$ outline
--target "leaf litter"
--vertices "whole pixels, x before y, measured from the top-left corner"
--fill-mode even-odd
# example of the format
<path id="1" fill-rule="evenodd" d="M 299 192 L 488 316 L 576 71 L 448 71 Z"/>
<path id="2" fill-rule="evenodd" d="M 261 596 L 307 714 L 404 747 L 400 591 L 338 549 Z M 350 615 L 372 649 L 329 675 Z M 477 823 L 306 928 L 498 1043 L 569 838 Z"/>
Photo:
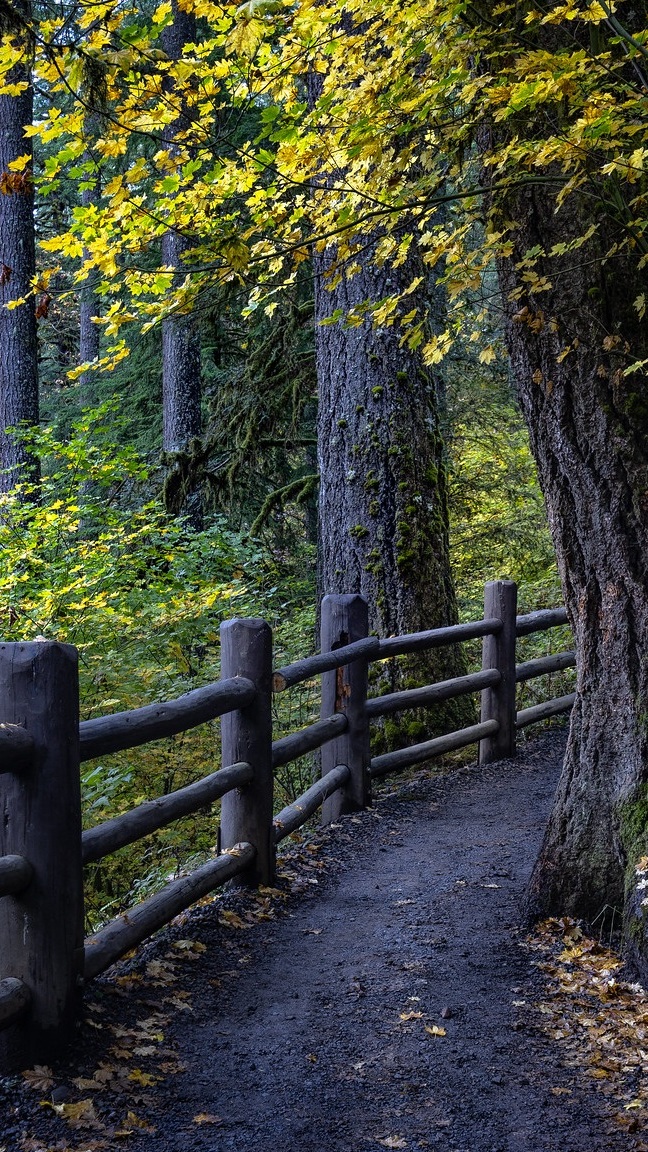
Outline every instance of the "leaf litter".
<path id="1" fill-rule="evenodd" d="M 585 934 L 579 922 L 566 918 L 543 921 L 526 943 L 537 956 L 536 965 L 545 977 L 545 997 L 534 1006 L 540 1017 L 540 1027 L 563 1050 L 563 1063 L 586 1076 L 606 1098 L 614 1121 L 629 1133 L 645 1133 L 647 1141 L 634 1145 L 638 1150 L 648 1152 L 648 992 L 640 985 L 619 978 L 624 965 L 616 954 Z M 556 1095 L 569 1093 L 568 1089 L 556 1087 L 550 1090 Z"/>

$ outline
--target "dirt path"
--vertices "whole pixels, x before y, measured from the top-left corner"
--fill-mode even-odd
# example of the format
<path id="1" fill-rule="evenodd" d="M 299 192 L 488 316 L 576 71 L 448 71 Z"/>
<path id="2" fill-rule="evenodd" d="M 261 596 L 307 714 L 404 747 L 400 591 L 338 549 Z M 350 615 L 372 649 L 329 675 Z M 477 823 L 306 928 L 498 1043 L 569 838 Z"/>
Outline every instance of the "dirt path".
<path id="1" fill-rule="evenodd" d="M 198 945 L 197 962 L 184 965 L 178 986 L 191 993 L 192 1011 L 174 1012 L 164 1040 L 186 1068 L 150 1088 L 132 1106 L 155 1129 L 154 1134 L 136 1128 L 128 1139 L 107 1134 L 122 1104 L 96 1104 L 105 1126 L 96 1147 L 127 1147 L 135 1152 L 266 1152 L 269 1147 L 317 1152 L 380 1152 L 380 1148 L 442 1149 L 452 1152 L 590 1152 L 631 1147 L 627 1134 L 609 1129 L 603 1098 L 575 1071 L 561 1067 L 559 1049 L 540 1033 L 531 1005 L 541 981 L 517 935 L 518 908 L 552 799 L 563 743 L 553 735 L 533 745 L 516 761 L 428 780 L 421 777 L 381 800 L 372 812 L 342 822 L 336 831 L 315 834 L 304 892 L 288 900 L 287 913 L 243 931 L 232 926 L 246 905 L 233 899 L 230 924 L 215 923 L 214 908 L 202 910 L 174 932 Z M 70 1148 L 89 1148 L 50 1111 L 33 1116 L 23 1097 L 7 1125 L 6 1152 L 25 1147 L 25 1133 L 53 1140 L 66 1130 Z M 169 952 L 170 934 L 147 950 L 149 984 L 139 990 L 138 1012 L 153 1020 L 166 994 L 153 978 Z M 134 1045 L 128 992 L 119 1000 L 103 994 L 104 1032 L 123 1016 L 127 1034 L 121 1047 Z M 103 1057 L 101 1031 L 85 1030 L 75 1062 L 88 1077 Z M 77 1099 L 82 1092 L 66 1093 L 74 1068 L 55 1068 L 58 1100 Z"/>

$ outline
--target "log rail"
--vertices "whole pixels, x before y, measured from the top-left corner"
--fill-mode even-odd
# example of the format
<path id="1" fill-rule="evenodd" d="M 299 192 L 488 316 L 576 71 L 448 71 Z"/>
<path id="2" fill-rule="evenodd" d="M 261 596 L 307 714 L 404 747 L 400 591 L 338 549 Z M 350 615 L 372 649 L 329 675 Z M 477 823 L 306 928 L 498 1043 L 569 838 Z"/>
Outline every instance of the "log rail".
<path id="1" fill-rule="evenodd" d="M 0 831 L 0 1073 L 44 1059 L 53 1043 L 67 1040 L 78 1012 L 80 985 L 98 974 L 193 903 L 228 881 L 256 885 L 274 880 L 276 846 L 305 823 L 321 807 L 323 823 L 369 805 L 373 780 L 477 743 L 481 765 L 516 754 L 516 732 L 530 724 L 571 711 L 574 692 L 517 711 L 516 685 L 576 666 L 573 650 L 516 663 L 516 639 L 567 624 L 563 607 L 516 615 L 516 585 L 506 580 L 486 584 L 484 619 L 382 640 L 368 635 L 368 606 L 361 596 L 327 596 L 322 603 L 321 653 L 272 671 L 270 629 L 263 620 L 230 620 L 221 627 L 222 679 L 177 699 L 78 723 L 77 657 L 74 648 L 52 642 L 0 645 L 0 799 L 6 817 Z M 83 941 L 82 867 L 220 799 L 221 803 L 221 851 L 201 867 L 175 880 Z M 80 762 L 184 731 L 222 716 L 221 766 L 205 777 L 81 833 Z M 367 698 L 369 663 L 482 638 L 482 670 L 439 683 Z M 405 709 L 432 709 L 442 701 L 471 694 L 481 697 L 481 721 L 463 729 L 371 758 L 370 723 Z M 272 740 L 272 695 L 321 676 L 321 719 L 287 736 Z M 273 770 L 319 749 L 321 775 L 303 795 L 273 817 Z"/>

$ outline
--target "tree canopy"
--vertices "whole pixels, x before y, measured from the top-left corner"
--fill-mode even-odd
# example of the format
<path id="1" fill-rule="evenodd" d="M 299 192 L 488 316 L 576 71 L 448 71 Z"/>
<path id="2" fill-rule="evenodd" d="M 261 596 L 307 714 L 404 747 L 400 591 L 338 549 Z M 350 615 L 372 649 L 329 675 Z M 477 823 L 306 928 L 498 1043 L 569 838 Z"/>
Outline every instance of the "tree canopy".
<path id="1" fill-rule="evenodd" d="M 174 18 L 170 1 L 150 9 L 102 2 L 41 5 L 31 32 L 39 100 L 37 120 L 26 132 L 37 139 L 39 193 L 52 196 L 67 178 L 84 190 L 101 185 L 101 196 L 72 209 L 64 228 L 41 244 L 78 285 L 90 277 L 107 303 L 101 322 L 117 357 L 124 352 L 119 330 L 136 315 L 156 320 L 206 302 L 218 283 L 237 284 L 253 307 L 276 308 L 276 290 L 298 277 L 313 248 L 337 245 L 329 282 L 353 275 L 361 263 L 369 227 L 384 232 L 374 260 L 398 266 L 416 242 L 428 268 L 441 268 L 451 303 L 480 287 L 486 267 L 512 252 L 516 227 L 507 207 L 511 190 L 542 184 L 554 195 L 557 212 L 571 195 L 589 199 L 592 222 L 579 236 L 524 254 L 524 290 L 540 300 L 552 281 L 546 259 L 558 263 L 565 251 L 595 246 L 600 213 L 616 222 L 615 240 L 600 255 L 609 261 L 629 252 L 642 265 L 648 249 L 643 171 L 648 152 L 645 84 L 646 32 L 621 4 L 496 5 L 439 0 L 335 4 L 254 0 L 241 5 L 185 0 L 179 7 L 196 15 L 197 38 L 173 60 L 163 50 L 164 30 Z M 369 310 L 376 325 L 404 324 L 403 338 L 434 364 L 447 352 L 461 320 L 453 316 L 447 331 L 426 337 L 421 310 L 407 306 L 414 282 L 396 295 L 359 304 L 345 322 L 358 324 Z M 162 262 L 161 240 L 171 227 L 186 241 L 183 282 Z M 18 44 L 5 36 L 0 57 L 6 93 L 18 93 L 11 75 Z M 12 162 L 7 180 L 20 180 L 31 162 L 28 151 Z M 100 134 L 88 140 L 88 111 L 102 111 Z M 40 270 L 33 291 L 47 291 L 55 264 Z M 320 75 L 318 99 L 307 100 L 306 79 L 314 72 Z M 480 353 L 486 363 L 496 352 L 489 345 Z M 639 293 L 634 305 L 641 316 L 646 302 Z M 635 364 L 628 350 L 624 371 Z"/>

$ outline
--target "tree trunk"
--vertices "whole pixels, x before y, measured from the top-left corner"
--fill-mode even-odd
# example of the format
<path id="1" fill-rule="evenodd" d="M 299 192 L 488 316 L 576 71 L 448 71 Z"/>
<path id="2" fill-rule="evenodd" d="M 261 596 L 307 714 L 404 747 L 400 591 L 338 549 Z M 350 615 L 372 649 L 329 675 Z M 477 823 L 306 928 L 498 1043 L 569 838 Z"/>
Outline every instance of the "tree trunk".
<path id="1" fill-rule="evenodd" d="M 18 96 L 0 95 L 0 468 L 7 470 L 0 474 L 0 493 L 10 490 L 19 479 L 34 479 L 36 464 L 18 440 L 6 433 L 7 428 L 24 424 L 34 426 L 39 420 L 37 337 L 34 299 L 30 294 L 35 273 L 34 204 L 31 170 L 31 141 L 23 135 L 25 126 L 31 123 L 33 115 L 33 92 L 30 81 L 29 47 L 26 43 L 24 59 L 13 68 L 9 78 L 12 83 L 28 82 L 25 90 Z M 19 172 L 9 169 L 10 162 L 30 154 L 30 162 Z M 29 20 L 32 6 L 25 0 L 19 0 L 16 6 L 22 18 Z M 26 296 L 26 303 L 10 310 L 5 305 Z M 26 464 L 30 465 L 27 476 L 21 467 Z M 20 33 L 14 33 L 12 39 L 17 42 Z"/>
<path id="2" fill-rule="evenodd" d="M 195 482 L 191 461 L 192 451 L 201 434 L 201 346 L 198 324 L 192 315 L 183 315 L 164 320 L 162 326 L 163 386 L 163 449 L 175 462 L 180 481 L 179 503 L 193 527 L 198 530 L 203 526 L 201 486 Z M 162 45 L 168 57 L 174 61 L 181 60 L 186 43 L 196 41 L 196 17 L 178 7 L 177 0 L 172 0 L 173 22 L 162 32 Z M 178 269 L 177 284 L 183 281 L 183 253 L 191 246 L 187 238 L 171 227 L 162 240 L 162 262 L 166 266 Z M 187 124 L 187 113 L 181 103 L 179 116 L 171 131 L 181 135 Z M 165 87 L 172 99 L 172 82 Z"/>
<path id="3" fill-rule="evenodd" d="M 648 399 L 645 372 L 623 377 L 623 369 L 634 359 L 648 358 L 648 334 L 632 304 L 643 288 L 634 260 L 601 260 L 620 233 L 611 220 L 600 217 L 598 236 L 578 251 L 536 268 L 552 282 L 551 290 L 510 301 L 510 293 L 521 286 L 523 271 L 514 266 L 536 244 L 545 250 L 583 234 L 592 220 L 592 200 L 572 195 L 558 212 L 547 188 L 519 193 L 505 209 L 517 223 L 514 254 L 499 268 L 507 315 L 508 346 L 543 490 L 578 657 L 578 693 L 573 712 L 566 758 L 551 819 L 532 881 L 529 908 L 534 914 L 569 913 L 594 922 L 611 921 L 625 906 L 626 932 L 645 945 L 644 917 L 637 916 L 635 865 L 648 848 Z"/>
<path id="4" fill-rule="evenodd" d="M 320 474 L 319 534 L 319 580 L 321 593 L 362 593 L 370 604 L 369 630 L 383 637 L 455 623 L 457 612 L 450 568 L 444 449 L 439 424 L 437 383 L 424 369 L 419 355 L 401 343 L 405 330 L 398 325 L 374 327 L 368 321 L 355 328 L 340 322 L 324 326 L 320 323 L 339 308 L 345 314 L 365 300 L 379 300 L 405 288 L 421 271 L 417 253 L 413 251 L 399 269 L 374 264 L 371 248 L 363 253 L 363 269 L 331 291 L 325 288 L 326 255 L 315 260 L 316 352 L 319 399 L 318 424 L 318 459 Z M 379 672 L 382 690 L 416 686 L 460 674 L 462 662 L 457 650 L 444 649 L 410 658 Z M 430 716 L 385 722 L 383 746 L 415 741 L 430 734 Z M 438 725 L 460 726 L 466 716 L 466 701 L 458 701 L 437 718 Z M 407 309 L 418 306 L 424 314 L 429 304 L 424 281 L 407 299 Z"/>
<path id="5" fill-rule="evenodd" d="M 90 363 L 99 359 L 101 346 L 100 327 L 93 320 L 99 309 L 99 300 L 92 287 L 93 275 L 83 284 L 79 294 L 79 364 Z M 100 110 L 92 110 L 85 116 L 84 131 L 87 139 L 86 160 L 94 159 L 93 150 L 96 141 L 101 134 L 102 118 Z M 84 208 L 99 204 L 101 199 L 100 171 L 98 163 L 95 162 L 94 187 L 84 189 L 81 194 L 81 203 Z M 90 406 L 95 400 L 93 387 L 94 373 L 91 369 L 79 378 L 79 384 L 81 403 Z M 89 99 L 93 99 L 92 92 Z M 88 255 L 84 251 L 84 258 Z"/>

